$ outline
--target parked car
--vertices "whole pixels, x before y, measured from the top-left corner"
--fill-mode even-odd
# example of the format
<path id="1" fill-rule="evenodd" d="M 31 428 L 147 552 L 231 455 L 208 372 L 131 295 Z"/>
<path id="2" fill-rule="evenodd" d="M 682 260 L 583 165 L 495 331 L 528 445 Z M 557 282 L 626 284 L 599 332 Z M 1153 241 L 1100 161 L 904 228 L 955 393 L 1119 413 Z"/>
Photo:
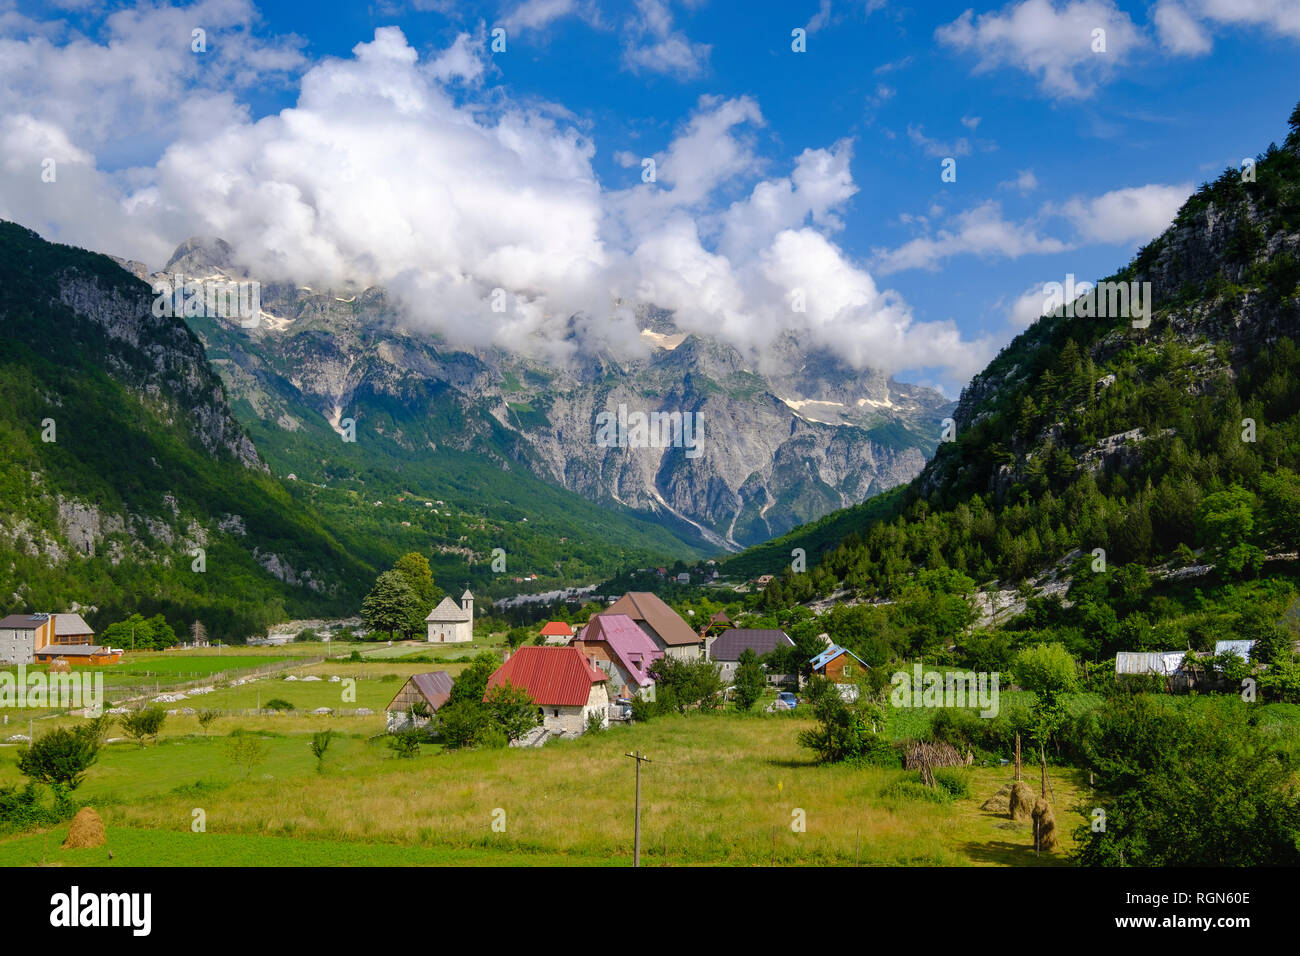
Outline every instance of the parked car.
<path id="1" fill-rule="evenodd" d="M 787 691 L 779 692 L 776 700 L 772 706 L 772 710 L 795 710 L 798 702 L 795 694 Z"/>

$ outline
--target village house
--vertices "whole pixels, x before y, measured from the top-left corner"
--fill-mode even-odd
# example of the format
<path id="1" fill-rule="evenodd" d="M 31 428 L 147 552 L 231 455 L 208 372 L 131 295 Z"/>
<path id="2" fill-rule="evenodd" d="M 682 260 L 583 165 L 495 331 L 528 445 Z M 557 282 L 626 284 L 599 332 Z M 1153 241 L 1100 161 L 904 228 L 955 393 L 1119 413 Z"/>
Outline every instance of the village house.
<path id="1" fill-rule="evenodd" d="M 448 702 L 454 681 L 445 670 L 412 675 L 405 683 L 386 707 L 387 729 L 390 734 L 427 725 L 431 715 Z M 420 709 L 424 711 L 423 715 L 419 714 Z"/>
<path id="2" fill-rule="evenodd" d="M 425 617 L 428 630 L 427 639 L 428 643 L 461 643 L 473 641 L 473 609 L 474 599 L 472 594 L 467 588 L 462 597 L 460 606 L 448 595 Z"/>
<path id="3" fill-rule="evenodd" d="M 627 592 L 600 614 L 625 614 L 635 622 L 654 642 L 656 646 L 667 655 L 682 660 L 700 659 L 704 653 L 704 638 L 694 632 L 688 623 L 653 592 Z"/>
<path id="4" fill-rule="evenodd" d="M 526 691 L 539 709 L 544 730 L 554 735 L 579 736 L 587 729 L 588 720 L 594 716 L 603 728 L 609 724 L 608 677 L 604 671 L 592 666 L 578 649 L 572 646 L 559 647 L 525 645 L 512 654 L 507 661 L 489 677 L 487 692 L 507 684 Z"/>
<path id="5" fill-rule="evenodd" d="M 811 660 L 813 673 L 822 676 L 835 683 L 842 684 L 853 683 L 864 674 L 868 667 L 862 660 L 846 648 L 833 644 Z"/>
<path id="6" fill-rule="evenodd" d="M 36 614 L 11 614 L 0 620 L 0 662 L 12 664 L 33 662 L 37 650 L 52 642 L 54 625 L 53 615 L 38 613 Z"/>
<path id="7" fill-rule="evenodd" d="M 756 656 L 761 657 L 781 647 L 794 647 L 794 641 L 781 629 L 750 629 L 733 627 L 706 638 L 707 657 L 719 665 L 720 674 L 724 682 L 729 683 L 733 680 L 742 653 L 746 650 L 752 650 Z"/>
<path id="8" fill-rule="evenodd" d="M 93 643 L 94 632 L 78 613 L 37 613 L 9 615 L 0 621 L 0 662 L 7 663 L 49 662 L 57 658 L 66 658 L 70 663 L 99 665 L 117 663 L 123 651 L 98 646 Z"/>
<path id="9" fill-rule="evenodd" d="M 723 612 L 719 611 L 710 616 L 708 620 L 699 630 L 700 636 L 706 639 L 706 653 L 708 648 L 708 639 L 720 633 L 725 629 L 735 627 L 734 622 Z"/>
<path id="10" fill-rule="evenodd" d="M 568 624 L 561 621 L 550 621 L 541 628 L 540 634 L 544 639 L 546 644 L 567 644 L 573 639 L 573 628 Z"/>
<path id="11" fill-rule="evenodd" d="M 585 656 L 590 664 L 604 671 L 610 678 L 611 697 L 628 699 L 639 697 L 652 700 L 655 683 L 648 671 L 654 661 L 664 657 L 664 653 L 644 631 L 627 615 L 607 613 L 593 616 L 573 641 L 573 646 Z"/>

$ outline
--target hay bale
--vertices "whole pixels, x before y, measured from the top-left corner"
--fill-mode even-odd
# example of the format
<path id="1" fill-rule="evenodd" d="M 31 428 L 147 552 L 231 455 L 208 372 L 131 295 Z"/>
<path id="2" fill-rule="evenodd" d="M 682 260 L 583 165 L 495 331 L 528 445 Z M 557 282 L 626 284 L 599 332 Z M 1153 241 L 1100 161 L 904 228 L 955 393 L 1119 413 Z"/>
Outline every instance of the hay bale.
<path id="1" fill-rule="evenodd" d="M 1009 815 L 1009 804 L 1012 785 L 1008 784 L 1001 788 L 981 806 L 981 810 L 994 813 L 1003 816 Z"/>
<path id="2" fill-rule="evenodd" d="M 1057 847 L 1056 822 L 1052 808 L 1045 798 L 1039 797 L 1034 804 L 1032 815 L 1035 835 L 1036 845 L 1041 852 L 1053 852 Z"/>
<path id="3" fill-rule="evenodd" d="M 1031 818 L 1035 796 L 1029 785 L 1022 780 L 1014 782 L 1010 792 L 1007 811 L 1010 819 L 1017 821 L 1025 821 Z"/>
<path id="4" fill-rule="evenodd" d="M 102 846 L 106 843 L 106 832 L 101 818 L 93 808 L 83 807 L 75 816 L 70 824 L 67 837 L 62 845 L 63 849 L 75 849 Z"/>

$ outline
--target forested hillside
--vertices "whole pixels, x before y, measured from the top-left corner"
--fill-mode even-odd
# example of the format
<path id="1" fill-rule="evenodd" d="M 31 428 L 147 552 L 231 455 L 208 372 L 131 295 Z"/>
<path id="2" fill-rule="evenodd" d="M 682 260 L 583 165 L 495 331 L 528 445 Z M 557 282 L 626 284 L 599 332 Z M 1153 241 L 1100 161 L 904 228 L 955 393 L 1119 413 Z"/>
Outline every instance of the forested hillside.
<path id="1" fill-rule="evenodd" d="M 200 619 L 213 637 L 240 639 L 288 616 L 326 612 L 352 613 L 371 576 L 273 478 L 227 406 L 220 381 L 208 367 L 201 344 L 180 319 L 153 316 L 151 289 L 107 257 L 48 242 L 14 223 L 0 223 L 0 600 L 5 612 L 81 610 L 98 629 L 132 612 L 163 613 L 178 632 Z"/>
<path id="2" fill-rule="evenodd" d="M 773 612 L 843 588 L 865 601 L 901 605 L 835 609 L 839 618 L 878 616 L 888 627 L 847 626 L 841 637 L 871 642 L 873 660 L 988 639 L 1007 652 L 1017 628 L 1039 640 L 1056 635 L 1073 653 L 1095 660 L 1118 649 L 1209 648 L 1218 639 L 1272 630 L 1294 600 L 1300 521 L 1300 166 L 1300 113 L 1297 108 L 1283 147 L 1269 146 L 1251 172 L 1230 168 L 1187 200 L 1173 225 L 1110 279 L 1151 283 L 1155 311 L 1148 327 L 1136 329 L 1129 317 L 1091 318 L 1049 314 L 1015 339 L 964 391 L 956 414 L 957 430 L 918 479 L 886 503 L 833 517 L 769 545 L 769 572 L 796 547 L 808 548 L 808 573 L 787 571 L 766 590 L 763 605 Z M 993 638 L 968 636 L 967 622 L 939 625 L 943 597 L 998 585 L 1021 590 L 1016 609 L 1024 612 Z M 827 528 L 847 531 L 837 542 L 826 542 Z"/>

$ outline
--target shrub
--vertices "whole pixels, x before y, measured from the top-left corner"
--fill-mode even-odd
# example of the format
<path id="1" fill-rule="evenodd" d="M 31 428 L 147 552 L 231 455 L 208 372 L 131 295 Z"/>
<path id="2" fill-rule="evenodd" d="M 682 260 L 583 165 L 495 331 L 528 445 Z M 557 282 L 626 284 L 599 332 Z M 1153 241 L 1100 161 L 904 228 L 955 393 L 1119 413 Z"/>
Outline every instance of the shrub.
<path id="1" fill-rule="evenodd" d="M 933 770 L 933 775 L 936 787 L 946 792 L 950 798 L 955 799 L 969 798 L 972 792 L 968 772 L 955 768 L 938 768 Z"/>
<path id="2" fill-rule="evenodd" d="M 387 745 L 394 753 L 396 757 L 403 759 L 411 759 L 420 756 L 419 741 L 419 735 L 414 729 L 393 734 L 389 737 Z"/>
<path id="3" fill-rule="evenodd" d="M 138 709 L 122 717 L 121 722 L 124 731 L 139 743 L 140 747 L 144 747 L 146 738 L 152 737 L 155 743 L 167 716 L 164 709 L 154 706 L 149 706 Z"/>
<path id="4" fill-rule="evenodd" d="M 289 711 L 295 709 L 292 703 L 282 698 L 274 698 L 263 705 L 263 709 L 278 711 Z"/>
<path id="5" fill-rule="evenodd" d="M 59 814 L 41 804 L 40 793 L 34 781 L 28 781 L 21 789 L 16 787 L 0 787 L 0 830 L 10 832 L 22 831 L 59 822 Z"/>

